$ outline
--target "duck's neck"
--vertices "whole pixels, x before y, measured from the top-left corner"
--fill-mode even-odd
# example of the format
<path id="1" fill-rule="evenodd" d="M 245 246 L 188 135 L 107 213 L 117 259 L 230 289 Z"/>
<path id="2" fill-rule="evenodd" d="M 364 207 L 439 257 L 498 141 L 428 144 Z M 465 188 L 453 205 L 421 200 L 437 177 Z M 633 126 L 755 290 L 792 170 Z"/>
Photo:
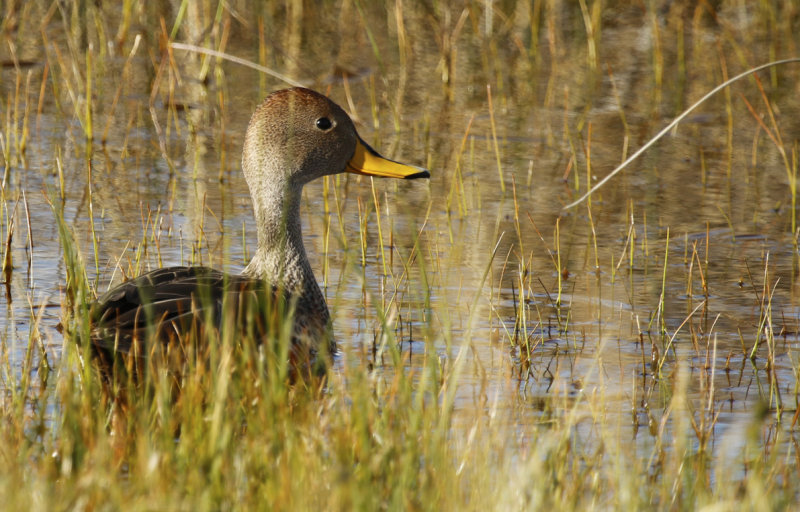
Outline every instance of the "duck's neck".
<path id="1" fill-rule="evenodd" d="M 255 254 L 243 273 L 267 280 L 274 284 L 296 293 L 321 295 L 303 246 L 299 208 L 301 190 L 279 183 L 271 183 L 268 190 L 261 190 L 253 194 L 258 240 L 258 246 Z"/>

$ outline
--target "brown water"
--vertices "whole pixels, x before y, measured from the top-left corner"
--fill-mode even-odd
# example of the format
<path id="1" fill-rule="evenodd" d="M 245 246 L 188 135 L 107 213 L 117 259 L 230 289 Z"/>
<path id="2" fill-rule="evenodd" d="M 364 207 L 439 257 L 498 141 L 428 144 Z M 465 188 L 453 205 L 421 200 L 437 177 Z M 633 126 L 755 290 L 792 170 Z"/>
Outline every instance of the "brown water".
<path id="1" fill-rule="evenodd" d="M 777 383 L 787 425 L 795 411 L 798 369 L 798 263 L 789 180 L 780 152 L 748 109 L 747 102 L 770 130 L 774 128 L 754 78 L 745 80 L 711 100 L 592 198 L 591 216 L 585 204 L 564 212 L 561 207 L 586 190 L 587 164 L 592 178 L 602 177 L 705 92 L 742 69 L 795 54 L 797 41 L 789 20 L 771 26 L 763 12 L 742 2 L 714 13 L 662 1 L 655 10 L 635 6 L 609 7 L 600 14 L 601 31 L 591 45 L 579 6 L 568 2 L 548 9 L 506 2 L 479 4 L 444 3 L 431 9 L 405 3 L 355 6 L 349 2 L 257 10 L 242 5 L 224 13 L 225 24 L 213 24 L 213 12 L 191 9 L 176 40 L 214 48 L 222 39 L 229 54 L 261 63 L 333 97 L 357 119 L 361 135 L 387 156 L 431 168 L 431 182 L 374 181 L 348 175 L 305 187 L 303 217 L 306 245 L 335 315 L 335 332 L 343 350 L 371 360 L 373 343 L 381 332 L 374 305 L 390 308 L 410 370 L 418 369 L 426 351 L 449 365 L 466 346 L 466 363 L 458 393 L 457 411 L 507 415 L 512 431 L 526 419 L 566 413 L 581 397 L 602 395 L 602 416 L 648 444 L 647 428 L 658 429 L 673 381 L 684 371 L 696 411 L 703 411 L 712 382 L 718 449 L 735 451 L 758 403 L 778 408 L 771 382 Z M 63 174 L 65 212 L 99 292 L 126 274 L 169 264 L 204 263 L 234 271 L 243 268 L 255 238 L 249 195 L 239 168 L 241 142 L 251 111 L 266 94 L 287 84 L 241 66 L 173 50 L 174 68 L 161 65 L 157 18 L 164 15 L 170 30 L 175 15 L 165 2 L 136 13 L 127 32 L 115 7 L 92 13 L 84 44 L 56 12 L 45 25 L 20 27 L 0 50 L 5 176 L 3 228 L 14 218 L 13 269 L 4 298 L 2 340 L 18 368 L 27 343 L 31 309 L 40 310 L 48 357 L 57 362 L 63 338 L 56 332 L 65 277 L 57 231 L 46 195 L 58 195 Z M 791 162 L 800 132 L 797 64 L 759 74 Z M 91 99 L 95 139 L 89 150 L 84 133 L 86 47 L 94 51 Z M 20 129 L 27 101 L 30 134 L 24 155 L 15 147 L 14 128 Z M 123 36 L 118 45 L 98 46 L 100 29 Z M 49 4 L 32 3 L 27 20 L 44 20 Z M 127 60 L 137 33 L 142 39 L 134 56 Z M 659 375 L 651 362 L 667 354 Z M 416 262 L 404 269 L 418 239 Z M 563 410 L 546 408 L 563 395 Z M 95 261 L 90 219 L 98 236 Z M 259 42 L 259 18 L 263 20 L 263 47 Z M 745 357 L 759 340 L 754 360 Z"/>

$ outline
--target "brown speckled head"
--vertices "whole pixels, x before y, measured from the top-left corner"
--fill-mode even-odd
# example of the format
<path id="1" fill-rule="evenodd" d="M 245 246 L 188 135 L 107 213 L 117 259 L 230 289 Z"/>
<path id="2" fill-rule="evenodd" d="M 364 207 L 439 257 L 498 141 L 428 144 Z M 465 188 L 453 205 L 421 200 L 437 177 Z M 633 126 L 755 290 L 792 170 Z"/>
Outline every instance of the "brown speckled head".
<path id="1" fill-rule="evenodd" d="M 266 98 L 253 114 L 246 135 L 243 152 L 243 168 L 251 188 L 254 180 L 273 179 L 296 185 L 302 185 L 320 176 L 342 172 L 355 151 L 357 136 L 352 122 L 346 113 L 337 105 L 324 96 L 307 89 L 295 88 L 274 92 Z"/>
<path id="2" fill-rule="evenodd" d="M 243 167 L 250 189 L 258 188 L 258 182 L 266 179 L 279 181 L 290 187 L 301 186 L 318 177 L 347 171 L 356 173 L 409 179 L 430 176 L 426 170 L 393 162 L 380 156 L 360 139 L 351 120 L 342 108 L 326 97 L 309 89 L 293 88 L 274 92 L 266 98 L 253 114 L 246 135 L 243 152 Z"/>

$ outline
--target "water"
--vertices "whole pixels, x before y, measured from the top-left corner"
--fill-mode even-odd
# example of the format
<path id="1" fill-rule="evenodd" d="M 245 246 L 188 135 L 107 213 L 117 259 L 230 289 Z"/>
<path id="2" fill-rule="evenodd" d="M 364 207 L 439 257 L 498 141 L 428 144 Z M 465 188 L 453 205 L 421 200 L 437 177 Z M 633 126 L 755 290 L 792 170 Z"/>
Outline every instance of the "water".
<path id="1" fill-rule="evenodd" d="M 714 98 L 593 197 L 591 215 L 584 204 L 566 212 L 560 208 L 586 190 L 587 171 L 594 183 L 655 134 L 685 107 L 730 75 L 772 59 L 781 31 L 767 27 L 759 13 L 743 4 L 721 10 L 718 21 L 687 11 L 609 7 L 603 14 L 603 31 L 593 48 L 578 7 L 567 3 L 532 30 L 533 13 L 494 6 L 494 17 L 454 3 L 431 10 L 404 4 L 402 33 L 394 12 L 371 4 L 358 12 L 325 5 L 303 14 L 301 27 L 286 21 L 284 11 L 237 11 L 224 51 L 256 62 L 259 58 L 258 15 L 264 17 L 264 63 L 331 96 L 356 117 L 361 135 L 387 156 L 431 168 L 431 182 L 370 181 L 352 176 L 316 182 L 305 188 L 302 213 L 307 250 L 334 312 L 336 336 L 345 351 L 368 354 L 381 329 L 372 305 L 380 304 L 396 313 L 408 370 L 419 370 L 426 351 L 452 362 L 463 346 L 469 351 L 456 401 L 456 430 L 473 412 L 506 413 L 511 431 L 528 419 L 563 413 L 587 396 L 602 393 L 606 417 L 640 442 L 665 413 L 667 384 L 684 372 L 695 411 L 703 411 L 711 385 L 721 449 L 735 451 L 758 403 L 778 406 L 768 382 L 774 380 L 790 417 L 796 400 L 798 329 L 797 253 L 789 181 L 783 158 L 765 129 L 778 136 L 753 78 Z M 84 127 L 86 61 L 69 50 L 63 24 L 54 17 L 45 27 L 49 44 L 20 31 L 15 55 L 34 64 L 19 69 L 3 64 L 2 79 L 6 176 L 3 233 L 14 218 L 13 271 L 4 297 L 2 342 L 14 365 L 20 369 L 28 341 L 31 310 L 42 311 L 40 329 L 49 359 L 58 361 L 63 338 L 57 331 L 66 273 L 48 196 L 62 204 L 98 293 L 125 275 L 157 266 L 197 262 L 236 271 L 244 266 L 256 240 L 249 195 L 239 169 L 241 142 L 251 111 L 268 92 L 286 85 L 243 67 L 174 50 L 175 68 L 159 68 L 159 51 L 148 30 L 132 27 L 120 45 L 98 48 L 91 96 L 95 135 L 88 160 Z M 791 163 L 798 134 L 797 66 L 760 74 Z M 20 130 L 27 100 L 30 135 L 24 156 L 15 147 L 14 130 Z M 205 37 L 202 13 L 189 13 L 183 31 Z M 111 33 L 121 26 L 121 14 L 110 7 L 99 15 Z M 563 396 L 563 411 L 544 410 L 543 401 Z M 135 56 L 127 60 L 137 29 L 144 38 Z M 732 41 L 728 31 L 748 36 L 742 44 Z M 5 64 L 13 60 L 6 47 L 0 51 Z M 379 201 L 381 243 L 374 197 Z M 91 233 L 92 220 L 97 237 L 96 256 Z M 418 263 L 402 265 L 415 252 Z M 773 331 L 774 347 L 763 341 Z M 87 40 L 100 40 L 92 27 Z"/>

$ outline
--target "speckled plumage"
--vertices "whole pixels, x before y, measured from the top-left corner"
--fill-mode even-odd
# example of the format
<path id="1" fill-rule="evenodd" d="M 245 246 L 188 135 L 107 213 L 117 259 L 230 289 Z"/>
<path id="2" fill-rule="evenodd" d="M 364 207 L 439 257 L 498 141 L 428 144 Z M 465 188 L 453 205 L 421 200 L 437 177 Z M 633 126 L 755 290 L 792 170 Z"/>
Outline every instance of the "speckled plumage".
<path id="1" fill-rule="evenodd" d="M 319 352 L 330 354 L 335 348 L 326 301 L 317 283 L 306 255 L 302 239 L 299 209 L 302 186 L 321 176 L 345 172 L 404 178 L 429 177 L 426 170 L 384 160 L 360 139 L 351 120 L 341 108 L 326 97 L 307 89 L 295 88 L 274 92 L 255 110 L 248 127 L 243 148 L 242 168 L 251 193 L 256 220 L 258 244 L 252 259 L 241 275 L 231 275 L 203 267 L 170 267 L 156 270 L 124 283 L 106 293 L 90 306 L 92 347 L 100 360 L 109 363 L 118 355 L 148 356 L 154 347 L 148 343 L 154 339 L 164 346 L 206 327 L 209 320 L 216 329 L 224 322 L 223 304 L 235 314 L 241 330 L 243 324 L 259 343 L 274 335 L 277 322 L 269 318 L 276 311 L 294 310 L 291 355 L 294 362 L 299 358 L 314 359 Z"/>

